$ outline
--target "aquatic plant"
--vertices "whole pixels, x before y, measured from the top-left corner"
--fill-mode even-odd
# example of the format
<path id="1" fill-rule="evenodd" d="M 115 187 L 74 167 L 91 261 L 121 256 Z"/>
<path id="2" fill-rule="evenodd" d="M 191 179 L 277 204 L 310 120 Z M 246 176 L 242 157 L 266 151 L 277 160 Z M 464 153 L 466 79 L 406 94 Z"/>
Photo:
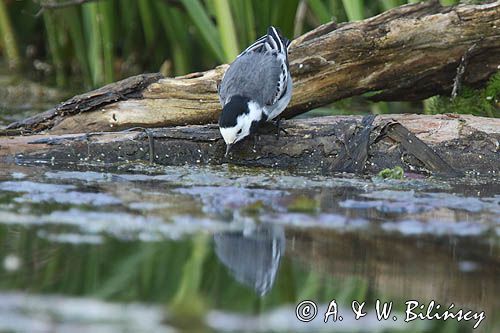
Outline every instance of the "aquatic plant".
<path id="1" fill-rule="evenodd" d="M 378 177 L 380 177 L 386 179 L 403 179 L 404 177 L 404 171 L 401 166 L 397 166 L 393 168 L 387 168 L 382 170 L 378 173 Z"/>

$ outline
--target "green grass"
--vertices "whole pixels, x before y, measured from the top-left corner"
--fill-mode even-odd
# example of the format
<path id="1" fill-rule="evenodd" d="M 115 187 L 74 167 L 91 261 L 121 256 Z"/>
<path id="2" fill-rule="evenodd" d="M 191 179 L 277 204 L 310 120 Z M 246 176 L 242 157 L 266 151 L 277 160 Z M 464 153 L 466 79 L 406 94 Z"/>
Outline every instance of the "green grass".
<path id="1" fill-rule="evenodd" d="M 36 1 L 10 1 L 0 0 L 0 55 L 11 68 L 22 68 L 27 75 L 33 76 L 33 71 L 41 78 L 61 87 L 70 85 L 81 91 L 101 86 L 107 83 L 133 75 L 146 72 L 158 72 L 162 67 L 167 75 L 179 75 L 211 68 L 219 64 L 232 61 L 240 51 L 266 32 L 268 25 L 277 25 L 285 36 L 292 39 L 294 31 L 305 32 L 332 20 L 338 22 L 360 20 L 380 13 L 393 7 L 421 0 L 308 0 L 304 1 L 305 15 L 296 16 L 301 0 L 183 0 L 175 1 L 153 0 L 102 0 L 55 10 L 45 10 L 41 16 L 33 15 L 41 9 Z M 452 103 L 447 103 L 445 98 L 434 98 L 427 102 L 426 113 L 455 110 L 459 112 L 495 116 L 498 111 L 498 104 L 486 102 L 467 89 Z M 390 113 L 396 110 L 390 105 L 381 103 L 369 105 L 366 110 L 372 113 Z M 33 63 L 49 64 L 50 71 L 35 71 Z M 456 5 L 457 0 L 441 0 L 442 5 Z M 353 105 L 348 102 L 342 113 L 349 113 Z"/>
<path id="2" fill-rule="evenodd" d="M 81 16 L 77 8 L 71 7 L 66 10 L 66 14 L 64 17 L 65 22 L 68 27 L 68 31 L 72 46 L 75 51 L 75 55 L 76 59 L 79 64 L 80 69 L 84 82 L 86 86 L 91 86 L 91 79 L 89 63 L 89 57 L 86 56 L 86 47 L 82 25 Z"/>
<path id="3" fill-rule="evenodd" d="M 327 6 L 327 4 L 320 0 L 308 0 L 308 4 L 311 10 L 320 22 L 323 24 L 328 22 L 331 21 L 331 12 Z"/>
<path id="4" fill-rule="evenodd" d="M 188 13 L 192 23 L 196 26 L 198 32 L 202 38 L 202 41 L 208 46 L 208 50 L 220 61 L 224 61 L 224 54 L 221 47 L 221 43 L 218 32 L 217 28 L 210 18 L 205 8 L 200 0 L 181 0 L 184 6 Z"/>
<path id="5" fill-rule="evenodd" d="M 19 52 L 17 45 L 14 30 L 13 32 L 11 21 L 7 11 L 7 8 L 5 4 L 5 0 L 0 0 L 0 31 L 1 37 L 0 46 L 5 52 L 5 57 L 7 61 L 9 67 L 15 69 L 19 67 L 21 60 Z"/>
<path id="6" fill-rule="evenodd" d="M 60 44 L 60 37 L 57 32 L 57 28 L 56 17 L 57 13 L 49 12 L 48 11 L 43 13 L 43 18 L 46 31 L 48 47 L 55 70 L 55 74 L 56 82 L 58 86 L 64 86 L 66 83 L 66 77 L 64 71 L 64 63 L 63 61 L 64 57 L 62 53 L 62 47 Z"/>
<path id="7" fill-rule="evenodd" d="M 29 59 L 24 59 L 20 51 L 31 45 L 35 46 L 38 59 L 53 66 L 52 78 L 58 86 L 66 86 L 68 82 L 73 82 L 87 89 L 138 73 L 158 70 L 166 61 L 172 65 L 172 73 L 177 75 L 209 68 L 221 63 L 232 61 L 240 51 L 266 32 L 268 25 L 277 25 L 285 36 L 292 38 L 296 23 L 301 25 L 299 31 L 307 31 L 334 18 L 338 21 L 360 19 L 399 4 L 399 0 L 383 1 L 383 5 L 377 2 L 361 0 L 307 0 L 306 5 L 306 14 L 303 20 L 295 21 L 300 0 L 182 0 L 171 2 L 160 0 L 103 0 L 52 10 L 44 10 L 41 18 L 27 13 L 37 13 L 40 9 L 37 1 L 10 2 L 0 1 L 0 48 L 6 60 L 12 64 L 24 63 L 29 71 L 32 64 Z"/>
<path id="8" fill-rule="evenodd" d="M 234 23 L 232 14 L 230 8 L 230 4 L 228 0 L 215 0 L 214 3 L 215 15 L 217 22 L 218 32 L 219 30 L 219 36 L 225 56 L 224 61 L 231 62 L 239 53 L 239 48 L 237 39 L 237 35 Z"/>
<path id="9" fill-rule="evenodd" d="M 343 5 L 348 17 L 349 21 L 356 21 L 361 20 L 365 18 L 364 13 L 364 1 L 362 0 L 342 0 Z"/>

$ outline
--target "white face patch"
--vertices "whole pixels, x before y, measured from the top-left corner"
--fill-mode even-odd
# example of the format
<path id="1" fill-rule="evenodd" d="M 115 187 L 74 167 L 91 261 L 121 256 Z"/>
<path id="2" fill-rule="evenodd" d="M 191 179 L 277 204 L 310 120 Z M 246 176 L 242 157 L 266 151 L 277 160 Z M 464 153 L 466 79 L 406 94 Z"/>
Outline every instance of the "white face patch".
<path id="1" fill-rule="evenodd" d="M 223 138 L 227 145 L 236 143 L 246 137 L 250 134 L 250 129 L 253 121 L 259 121 L 262 119 L 263 109 L 256 103 L 251 100 L 248 104 L 249 113 L 244 114 L 240 115 L 237 119 L 237 124 L 232 127 L 220 127 L 220 131 Z"/>
<path id="2" fill-rule="evenodd" d="M 231 144 L 235 142 L 236 142 L 237 133 L 238 129 L 235 127 L 230 127 L 226 128 L 224 127 L 220 127 L 220 131 L 223 138 L 227 145 Z"/>

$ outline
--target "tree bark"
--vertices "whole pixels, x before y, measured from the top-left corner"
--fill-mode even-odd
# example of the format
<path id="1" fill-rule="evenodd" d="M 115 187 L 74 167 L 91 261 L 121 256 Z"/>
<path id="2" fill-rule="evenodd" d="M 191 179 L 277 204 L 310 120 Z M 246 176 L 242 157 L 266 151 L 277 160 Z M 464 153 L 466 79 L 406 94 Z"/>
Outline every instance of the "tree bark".
<path id="1" fill-rule="evenodd" d="M 409 171 L 457 176 L 466 173 L 476 173 L 494 176 L 500 174 L 500 119 L 452 115 L 425 116 L 421 115 L 390 115 L 384 116 L 344 116 L 289 120 L 283 124 L 289 134 L 276 140 L 275 130 L 266 133 L 266 127 L 253 143 L 251 139 L 236 144 L 228 159 L 224 158 L 225 145 L 216 125 L 199 125 L 145 130 L 141 129 L 119 132 L 106 132 L 62 135 L 40 134 L 28 136 L 0 137 L 0 162 L 15 161 L 19 163 L 44 163 L 66 165 L 85 163 L 118 163 L 135 160 L 144 160 L 165 165 L 204 164 L 218 165 L 226 162 L 247 166 L 271 167 L 308 172 L 318 172 L 328 174 L 335 172 L 372 173 L 399 165 Z"/>
<path id="2" fill-rule="evenodd" d="M 294 82 L 294 96 L 284 116 L 291 117 L 325 104 L 348 97 L 370 93 L 373 100 L 420 100 L 436 94 L 448 94 L 452 91 L 455 77 L 460 79 L 456 86 L 463 84 L 477 86 L 482 84 L 500 67 L 500 1 L 474 5 L 464 4 L 453 7 L 441 7 L 437 0 L 398 7 L 366 20 L 342 24 L 328 23 L 294 40 L 290 49 L 291 70 Z M 194 73 L 183 77 L 163 79 L 155 74 L 134 77 L 87 94 L 76 97 L 44 113 L 9 126 L 9 133 L 34 132 L 48 130 L 53 133 L 76 133 L 84 131 L 116 131 L 136 126 L 151 127 L 214 123 L 217 119 L 220 109 L 217 93 L 217 86 L 227 64 L 206 72 Z M 467 65 L 461 75 L 456 74 L 463 56 L 467 57 Z"/>

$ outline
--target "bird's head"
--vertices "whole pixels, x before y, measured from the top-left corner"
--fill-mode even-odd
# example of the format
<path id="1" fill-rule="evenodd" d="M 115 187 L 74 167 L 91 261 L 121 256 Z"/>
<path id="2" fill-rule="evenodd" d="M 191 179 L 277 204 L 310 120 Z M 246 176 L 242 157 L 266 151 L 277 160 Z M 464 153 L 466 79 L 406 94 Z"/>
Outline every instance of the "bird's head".
<path id="1" fill-rule="evenodd" d="M 233 96 L 229 102 L 224 106 L 219 120 L 219 126 L 221 134 L 227 146 L 225 155 L 226 157 L 233 145 L 250 135 L 255 129 L 257 124 L 261 121 L 263 114 L 262 110 L 258 104 L 245 97 L 239 96 Z"/>

